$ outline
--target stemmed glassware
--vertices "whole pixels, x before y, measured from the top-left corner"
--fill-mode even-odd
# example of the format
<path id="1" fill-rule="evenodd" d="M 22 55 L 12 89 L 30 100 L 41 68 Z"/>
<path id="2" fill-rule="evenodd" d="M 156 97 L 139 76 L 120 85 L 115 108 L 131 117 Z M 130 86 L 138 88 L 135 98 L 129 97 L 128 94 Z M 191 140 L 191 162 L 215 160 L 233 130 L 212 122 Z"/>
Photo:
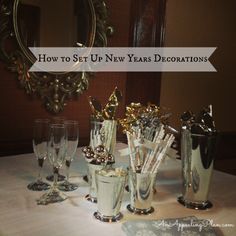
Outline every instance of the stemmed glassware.
<path id="1" fill-rule="evenodd" d="M 35 191 L 40 191 L 49 189 L 50 185 L 42 181 L 41 172 L 43 165 L 45 158 L 46 160 L 47 154 L 47 144 L 49 136 L 49 128 L 50 120 L 48 119 L 37 119 L 34 121 L 33 134 L 33 150 L 36 157 L 38 161 L 38 165 L 39 169 L 38 173 L 38 177 L 36 181 L 31 183 L 26 187 L 29 189 Z"/>
<path id="2" fill-rule="evenodd" d="M 64 124 L 64 123 L 66 119 L 64 116 L 54 116 L 56 117 L 52 117 L 52 122 L 50 123 L 57 124 Z M 65 176 L 60 174 L 61 173 L 58 173 L 58 177 L 57 181 L 60 182 L 65 180 Z M 52 182 L 54 177 L 54 175 L 52 174 L 48 175 L 46 178 L 47 180 Z"/>
<path id="3" fill-rule="evenodd" d="M 59 184 L 58 187 L 61 191 L 72 191 L 77 189 L 78 187 L 78 185 L 73 183 L 70 183 L 69 180 L 69 171 L 70 165 L 75 155 L 77 149 L 78 143 L 79 134 L 78 129 L 78 122 L 73 120 L 67 120 L 64 122 L 67 133 L 67 148 L 65 160 L 66 172 L 66 180 L 62 183 Z"/>
<path id="4" fill-rule="evenodd" d="M 53 168 L 54 179 L 53 184 L 48 192 L 41 196 L 37 201 L 37 203 L 42 205 L 46 205 L 50 203 L 54 203 L 64 201 L 67 197 L 67 196 L 60 192 L 58 188 L 57 187 L 57 181 L 59 169 L 60 169 L 64 162 L 67 148 L 67 132 L 64 124 L 51 124 L 50 127 L 50 134 L 47 147 L 48 155 L 49 160 Z"/>

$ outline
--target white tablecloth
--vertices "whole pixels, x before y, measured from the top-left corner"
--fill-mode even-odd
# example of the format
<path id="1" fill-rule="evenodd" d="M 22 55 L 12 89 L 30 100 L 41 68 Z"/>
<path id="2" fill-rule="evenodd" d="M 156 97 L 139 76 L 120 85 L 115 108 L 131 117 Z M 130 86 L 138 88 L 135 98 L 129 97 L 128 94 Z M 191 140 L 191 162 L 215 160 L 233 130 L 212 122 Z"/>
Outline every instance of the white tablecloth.
<path id="1" fill-rule="evenodd" d="M 198 211 L 185 208 L 176 201 L 177 196 L 181 194 L 181 168 L 180 161 L 176 160 L 168 160 L 163 163 L 157 177 L 157 192 L 154 197 L 153 206 L 156 210 L 152 215 L 146 216 L 139 216 L 131 214 L 125 209 L 129 201 L 129 194 L 125 191 L 121 211 L 124 215 L 123 221 L 116 223 L 103 223 L 98 221 L 93 218 L 93 214 L 96 210 L 96 205 L 85 200 L 84 196 L 88 193 L 88 187 L 87 183 L 83 181 L 82 177 L 86 172 L 86 165 L 81 153 L 80 149 L 78 149 L 78 154 L 71 166 L 71 182 L 79 183 L 79 187 L 76 191 L 67 193 L 68 197 L 66 201 L 45 206 L 37 205 L 35 201 L 43 192 L 38 192 L 30 191 L 26 188 L 27 184 L 31 182 L 37 174 L 37 162 L 33 154 L 27 154 L 5 157 L 0 157 L 0 236 L 75 236 L 86 235 L 119 236 L 124 234 L 121 228 L 122 223 L 129 220 L 140 219 L 153 219 L 176 218 L 187 216 L 196 216 L 200 218 L 209 219 L 219 226 L 224 235 L 236 235 L 236 192 L 235 188 L 236 176 L 229 175 L 218 171 L 214 171 L 210 195 L 210 199 L 215 207 L 207 211 Z M 116 160 L 119 164 L 127 166 L 127 157 L 120 157 L 117 155 Z M 49 163 L 46 161 L 43 171 L 43 177 L 49 174 L 51 169 Z M 235 227 L 223 227 L 223 224 L 234 224 Z M 122 148 L 125 144 L 118 144 L 117 148 Z"/>

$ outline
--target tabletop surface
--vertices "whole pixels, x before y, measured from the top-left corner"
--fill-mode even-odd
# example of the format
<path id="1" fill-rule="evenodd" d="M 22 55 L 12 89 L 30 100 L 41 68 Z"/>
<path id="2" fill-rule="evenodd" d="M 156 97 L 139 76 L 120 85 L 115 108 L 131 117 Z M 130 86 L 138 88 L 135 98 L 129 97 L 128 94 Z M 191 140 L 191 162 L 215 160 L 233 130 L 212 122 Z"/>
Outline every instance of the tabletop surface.
<path id="1" fill-rule="evenodd" d="M 209 198 L 213 204 L 213 208 L 206 211 L 200 211 L 188 209 L 179 204 L 176 199 L 181 193 L 181 164 L 179 160 L 166 160 L 162 165 L 158 174 L 157 179 L 156 188 L 157 192 L 154 196 L 153 203 L 155 210 L 153 214 L 146 216 L 139 216 L 131 214 L 126 210 L 126 206 L 129 202 L 129 193 L 125 191 L 121 210 L 124 217 L 119 223 L 103 223 L 96 220 L 92 215 L 96 210 L 96 204 L 88 202 L 84 197 L 88 192 L 88 185 L 82 178 L 86 173 L 86 163 L 81 153 L 81 149 L 78 149 L 76 157 L 72 163 L 71 168 L 71 182 L 78 183 L 80 188 L 72 192 L 67 192 L 68 198 L 65 202 L 51 204 L 46 206 L 37 205 L 35 200 L 41 196 L 44 192 L 36 192 L 28 190 L 26 187 L 28 183 L 32 182 L 37 174 L 37 161 L 33 154 L 24 154 L 15 156 L 1 157 L 0 162 L 0 236 L 50 236 L 99 235 L 108 236 L 125 235 L 121 228 L 123 222 L 134 220 L 150 220 L 172 218 L 178 218 L 188 216 L 195 216 L 199 218 L 211 220 L 215 226 L 221 227 L 216 230 L 223 235 L 236 235 L 236 194 L 235 185 L 236 177 L 219 171 L 214 171 L 212 181 Z M 116 162 L 122 166 L 127 166 L 128 161 L 128 157 L 120 157 L 117 153 Z M 43 177 L 51 173 L 51 168 L 47 160 L 43 168 Z M 117 149 L 125 148 L 124 144 L 118 143 Z M 231 227 L 226 226 L 225 224 L 231 224 Z"/>

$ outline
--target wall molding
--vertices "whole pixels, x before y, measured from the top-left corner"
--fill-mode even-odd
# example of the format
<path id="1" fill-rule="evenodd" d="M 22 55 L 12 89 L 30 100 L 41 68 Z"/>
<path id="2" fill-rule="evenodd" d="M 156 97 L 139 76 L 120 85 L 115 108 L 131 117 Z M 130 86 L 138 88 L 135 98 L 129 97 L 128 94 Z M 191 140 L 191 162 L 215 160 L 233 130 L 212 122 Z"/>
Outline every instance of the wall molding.
<path id="1" fill-rule="evenodd" d="M 129 45 L 131 47 L 160 47 L 164 45 L 165 20 L 166 0 L 131 0 L 130 26 Z M 126 88 L 126 104 L 139 101 L 143 103 L 151 102 L 160 105 L 161 76 L 161 72 L 148 72 L 150 73 L 135 72 L 129 73 L 127 73 Z"/>

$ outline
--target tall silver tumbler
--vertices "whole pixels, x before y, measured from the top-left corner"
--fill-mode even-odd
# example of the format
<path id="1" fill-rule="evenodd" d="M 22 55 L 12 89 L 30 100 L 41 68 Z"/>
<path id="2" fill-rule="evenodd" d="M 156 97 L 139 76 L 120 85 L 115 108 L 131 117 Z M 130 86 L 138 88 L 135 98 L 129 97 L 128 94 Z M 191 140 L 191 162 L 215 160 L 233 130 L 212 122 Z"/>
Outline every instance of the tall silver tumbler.
<path id="1" fill-rule="evenodd" d="M 195 209 L 204 210 L 212 207 L 212 203 L 208 199 L 208 197 L 213 169 L 214 159 L 216 152 L 217 135 L 206 135 L 192 134 L 190 130 L 186 129 L 182 129 L 181 140 L 181 150 L 182 168 L 183 188 L 182 193 L 183 195 L 178 198 L 178 202 L 188 208 Z"/>
<path id="2" fill-rule="evenodd" d="M 97 212 L 94 213 L 95 218 L 103 222 L 115 222 L 119 221 L 122 217 L 122 213 L 121 215 L 120 210 L 122 199 L 122 198 L 127 177 L 127 172 L 123 170 L 118 174 L 110 174 L 109 172 L 104 174 L 104 170 L 100 171 L 96 171 L 96 175 L 97 195 L 98 202 L 97 204 L 98 208 Z"/>
<path id="3" fill-rule="evenodd" d="M 153 187 L 156 177 L 156 173 L 137 173 L 130 170 L 129 173 L 129 181 L 130 201 L 131 202 L 127 207 L 127 209 L 131 212 L 135 214 L 144 215 L 151 214 L 154 210 L 155 209 L 151 206 L 153 197 Z"/>

